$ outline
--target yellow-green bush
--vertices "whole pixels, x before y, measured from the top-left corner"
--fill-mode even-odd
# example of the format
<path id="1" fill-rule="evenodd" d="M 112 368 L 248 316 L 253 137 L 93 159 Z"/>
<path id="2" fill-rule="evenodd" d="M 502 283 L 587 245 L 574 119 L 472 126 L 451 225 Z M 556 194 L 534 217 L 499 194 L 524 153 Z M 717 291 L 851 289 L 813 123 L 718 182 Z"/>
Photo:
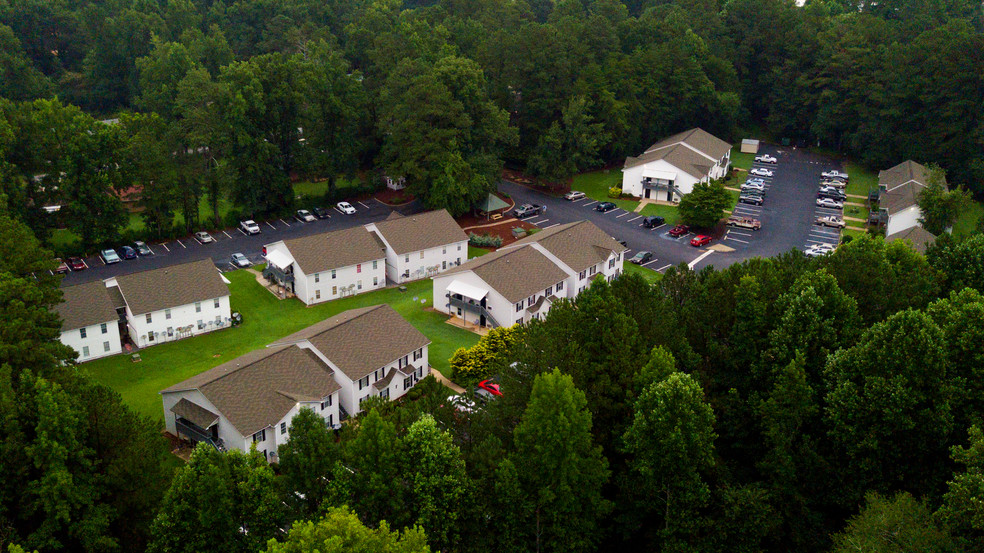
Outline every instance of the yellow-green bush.
<path id="1" fill-rule="evenodd" d="M 494 366 L 506 353 L 517 338 L 517 327 L 500 327 L 492 329 L 471 348 L 459 348 L 450 359 L 450 363 L 453 379 L 460 382 L 467 382 L 481 380 L 489 377 Z"/>
<path id="2" fill-rule="evenodd" d="M 621 197 L 622 193 L 622 189 L 621 186 L 615 186 L 608 189 L 608 197 L 617 199 Z"/>

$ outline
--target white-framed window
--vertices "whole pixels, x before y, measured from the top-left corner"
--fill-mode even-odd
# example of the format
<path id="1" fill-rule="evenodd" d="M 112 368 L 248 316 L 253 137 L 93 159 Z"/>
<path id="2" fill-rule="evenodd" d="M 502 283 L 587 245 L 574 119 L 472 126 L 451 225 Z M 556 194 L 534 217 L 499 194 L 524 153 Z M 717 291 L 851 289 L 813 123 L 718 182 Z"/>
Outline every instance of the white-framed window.
<path id="1" fill-rule="evenodd" d="M 85 339 L 87 336 L 87 329 L 85 328 L 81 328 L 80 331 L 80 335 L 81 339 Z"/>
<path id="2" fill-rule="evenodd" d="M 326 409 L 332 405 L 332 396 L 328 396 L 322 400 L 321 405 L 321 409 L 322 411 Z"/>
<path id="3" fill-rule="evenodd" d="M 361 273 L 361 264 L 358 264 L 356 265 L 357 273 Z"/>
<path id="4" fill-rule="evenodd" d="M 373 270 L 379 269 L 378 268 L 378 260 L 374 260 L 373 263 Z"/>
<path id="5" fill-rule="evenodd" d="M 336 270 L 334 269 L 332 269 L 331 274 L 331 278 L 334 279 L 336 278 Z"/>
<path id="6" fill-rule="evenodd" d="M 420 348 L 414 352 L 413 356 L 413 360 L 415 361 L 423 357 L 422 350 L 422 348 Z"/>
<path id="7" fill-rule="evenodd" d="M 108 328 L 107 323 L 101 323 L 100 328 L 102 334 L 107 334 L 108 332 Z"/>
<path id="8" fill-rule="evenodd" d="M 168 307 L 168 309 L 165 309 L 165 318 L 166 320 L 170 320 L 171 318 L 171 311 Z"/>
<path id="9" fill-rule="evenodd" d="M 357 281 L 357 289 L 360 290 L 361 290 L 363 286 L 362 284 L 362 280 L 361 279 Z"/>
<path id="10" fill-rule="evenodd" d="M 447 251 L 447 249 L 445 245 L 442 249 L 442 254 L 445 255 L 446 255 Z"/>
<path id="11" fill-rule="evenodd" d="M 316 290 L 315 293 L 315 299 L 320 299 L 321 297 L 321 292 L 320 290 Z"/>
<path id="12" fill-rule="evenodd" d="M 373 287 L 378 286 L 378 277 L 373 276 Z"/>
<path id="13" fill-rule="evenodd" d="M 446 270 L 447 268 L 447 262 L 446 260 L 442 260 L 442 270 Z"/>
<path id="14" fill-rule="evenodd" d="M 581 271 L 579 275 L 579 279 L 582 280 L 584 280 L 586 276 L 586 272 L 585 271 Z"/>
<path id="15" fill-rule="evenodd" d="M 82 353 L 83 357 L 88 357 L 90 356 L 89 347 L 87 346 L 83 346 L 83 350 Z"/>
<path id="16" fill-rule="evenodd" d="M 457 251 L 461 251 L 462 250 L 462 246 L 463 245 L 459 244 L 457 246 Z"/>
<path id="17" fill-rule="evenodd" d="M 219 309 L 220 307 L 220 299 L 216 298 L 215 300 L 214 298 L 214 307 L 215 309 Z"/>
<path id="18" fill-rule="evenodd" d="M 319 283 L 320 281 L 320 273 L 315 273 L 314 276 L 314 281 L 315 283 Z"/>
<path id="19" fill-rule="evenodd" d="M 262 429 L 253 435 L 253 441 L 254 443 L 258 442 L 262 442 L 265 441 L 265 429 Z"/>
<path id="20" fill-rule="evenodd" d="M 390 395 L 389 394 L 389 389 L 388 387 L 386 388 L 380 392 L 379 396 L 383 398 L 388 399 Z"/>
<path id="21" fill-rule="evenodd" d="M 527 307 L 529 307 L 533 305 L 535 301 L 535 294 L 534 296 L 530 296 L 527 301 Z"/>
<path id="22" fill-rule="evenodd" d="M 412 387 L 413 385 L 413 377 L 406 377 L 404 380 L 403 385 L 403 389 L 406 390 Z"/>
<path id="23" fill-rule="evenodd" d="M 329 414 L 328 421 L 328 426 L 334 426 L 333 423 L 333 414 Z"/>
<path id="24" fill-rule="evenodd" d="M 515 304 L 515 308 L 516 312 L 518 312 L 522 311 L 523 307 L 523 302 L 521 301 Z"/>
<path id="25" fill-rule="evenodd" d="M 333 296 L 337 295 L 337 286 L 332 286 L 332 294 Z"/>
<path id="26" fill-rule="evenodd" d="M 200 313 L 201 311 L 201 302 L 196 302 L 195 305 L 195 311 L 196 313 Z"/>
<path id="27" fill-rule="evenodd" d="M 551 294 L 552 290 L 552 286 L 546 289 L 544 293 L 545 296 L 549 296 Z"/>
<path id="28" fill-rule="evenodd" d="M 198 329 L 203 329 L 205 325 L 203 320 L 199 319 L 197 322 L 197 325 Z"/>
<path id="29" fill-rule="evenodd" d="M 103 344 L 104 348 L 104 352 L 109 352 L 110 350 L 110 343 L 109 341 L 105 341 Z"/>
<path id="30" fill-rule="evenodd" d="M 285 422 L 281 422 L 280 429 L 281 434 L 286 434 L 287 430 L 287 423 Z"/>
<path id="31" fill-rule="evenodd" d="M 564 282 L 562 281 L 555 286 L 556 291 L 560 292 L 563 288 L 563 286 Z"/>
<path id="32" fill-rule="evenodd" d="M 147 313 L 146 316 L 146 323 L 150 324 L 151 322 L 152 324 L 152 315 L 151 313 Z"/>
<path id="33" fill-rule="evenodd" d="M 406 254 L 405 257 L 405 262 L 408 263 L 409 261 L 409 254 Z"/>

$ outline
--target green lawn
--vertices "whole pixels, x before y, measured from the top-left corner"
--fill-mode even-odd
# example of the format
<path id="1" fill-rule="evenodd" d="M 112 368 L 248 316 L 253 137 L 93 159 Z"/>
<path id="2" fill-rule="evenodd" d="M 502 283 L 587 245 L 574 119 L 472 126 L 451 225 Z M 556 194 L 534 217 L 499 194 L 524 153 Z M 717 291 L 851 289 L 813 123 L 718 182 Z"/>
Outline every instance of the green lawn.
<path id="1" fill-rule="evenodd" d="M 577 175 L 573 179 L 572 190 L 581 191 L 594 200 L 614 202 L 618 207 L 628 211 L 634 211 L 639 202 L 631 200 L 613 199 L 608 196 L 608 189 L 616 186 L 621 187 L 622 181 L 622 172 L 616 169 L 606 169 Z"/>
<path id="2" fill-rule="evenodd" d="M 323 196 L 328 192 L 329 180 L 326 179 L 318 182 L 306 181 L 300 181 L 293 184 L 293 188 L 295 196 L 304 197 L 318 197 Z M 342 177 L 337 180 L 336 185 L 339 188 L 348 188 L 358 186 L 359 182 L 358 178 L 348 179 Z"/>
<path id="3" fill-rule="evenodd" d="M 748 170 L 751 168 L 754 158 L 756 154 L 748 153 L 742 153 L 740 150 L 740 144 L 733 146 L 730 157 L 732 167 Z"/>
<path id="4" fill-rule="evenodd" d="M 162 420 L 160 390 L 334 315 L 350 309 L 384 303 L 390 305 L 430 339 L 429 360 L 431 365 L 446 375 L 450 374 L 448 360 L 458 347 L 469 347 L 478 341 L 478 335 L 446 324 L 447 316 L 424 309 L 431 307 L 432 284 L 429 279 L 406 284 L 407 292 L 401 292 L 395 287 L 328 302 L 312 307 L 305 307 L 298 299 L 279 300 L 257 283 L 253 274 L 240 269 L 226 274 L 230 281 L 232 309 L 243 314 L 244 322 L 241 326 L 141 350 L 142 362 L 134 363 L 124 354 L 79 365 L 81 369 L 120 393 L 124 401 L 138 413 Z"/>
<path id="5" fill-rule="evenodd" d="M 977 232 L 977 224 L 984 214 L 984 204 L 972 200 L 971 203 L 959 216 L 953 226 L 953 234 L 960 237 L 968 236 Z"/>
<path id="6" fill-rule="evenodd" d="M 851 229 L 846 228 L 842 230 L 842 235 L 848 235 L 854 238 L 858 238 L 863 235 L 867 233 L 866 231 L 862 231 Z"/>
<path id="7" fill-rule="evenodd" d="M 470 245 L 468 247 L 468 255 L 469 259 L 482 256 L 487 254 L 491 251 Z"/>
<path id="8" fill-rule="evenodd" d="M 878 185 L 878 178 L 876 173 L 852 161 L 844 161 L 844 167 L 849 176 L 849 181 L 846 190 L 847 193 L 867 197 L 869 190 L 877 189 Z"/>
<path id="9" fill-rule="evenodd" d="M 627 274 L 638 274 L 648 282 L 651 284 L 655 284 L 661 279 L 663 275 L 651 269 L 635 265 L 626 261 L 624 264 L 624 272 Z"/>
<path id="10" fill-rule="evenodd" d="M 858 218 L 866 221 L 868 217 L 870 210 L 866 207 L 847 205 L 844 209 L 843 214 L 848 217 Z"/>
<path id="11" fill-rule="evenodd" d="M 640 213 L 645 216 L 657 215 L 664 217 L 666 224 L 675 225 L 679 223 L 679 213 L 677 207 L 668 205 L 647 204 Z"/>

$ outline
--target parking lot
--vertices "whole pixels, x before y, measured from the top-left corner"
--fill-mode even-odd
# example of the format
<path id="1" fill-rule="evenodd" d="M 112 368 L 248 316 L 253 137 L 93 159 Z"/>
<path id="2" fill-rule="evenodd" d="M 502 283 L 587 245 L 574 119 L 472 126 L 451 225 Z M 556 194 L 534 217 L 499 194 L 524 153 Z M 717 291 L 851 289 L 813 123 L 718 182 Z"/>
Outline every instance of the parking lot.
<path id="1" fill-rule="evenodd" d="M 343 214 L 335 208 L 331 208 L 329 217 L 305 223 L 293 218 L 279 218 L 257 222 L 261 230 L 259 235 L 248 235 L 238 227 L 208 232 L 214 241 L 210 243 L 203 243 L 193 236 L 159 242 L 150 241 L 146 243 L 152 251 L 151 255 L 106 265 L 98 253 L 83 258 L 88 270 L 70 272 L 64 279 L 64 285 L 77 284 L 150 269 L 154 269 L 210 257 L 220 270 L 232 270 L 231 257 L 233 253 L 243 253 L 252 264 L 264 262 L 261 247 L 272 242 L 333 230 L 339 230 L 382 220 L 395 209 L 372 198 L 361 202 L 351 202 L 357 211 L 351 215 Z M 398 209 L 409 213 L 416 208 L 412 205 Z"/>

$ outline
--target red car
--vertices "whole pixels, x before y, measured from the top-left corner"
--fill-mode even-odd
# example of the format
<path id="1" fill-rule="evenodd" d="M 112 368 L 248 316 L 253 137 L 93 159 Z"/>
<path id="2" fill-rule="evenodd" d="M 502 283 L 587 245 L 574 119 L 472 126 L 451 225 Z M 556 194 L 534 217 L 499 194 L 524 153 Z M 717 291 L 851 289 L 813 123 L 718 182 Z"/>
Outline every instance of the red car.
<path id="1" fill-rule="evenodd" d="M 502 396 L 499 385 L 494 379 L 487 379 L 478 383 L 478 388 L 477 393 L 481 395 Z"/>
<path id="2" fill-rule="evenodd" d="M 699 247 L 704 245 L 709 244 L 712 239 L 710 236 L 704 235 L 697 235 L 692 239 L 690 243 L 692 246 Z"/>
<path id="3" fill-rule="evenodd" d="M 85 263 L 81 258 L 77 257 L 70 257 L 67 262 L 69 267 L 74 271 L 78 271 L 86 269 L 88 267 Z"/>
<path id="4" fill-rule="evenodd" d="M 677 225 L 667 232 L 670 236 L 677 237 L 683 236 L 689 232 L 689 227 L 686 225 Z"/>
<path id="5" fill-rule="evenodd" d="M 69 266 L 60 258 L 56 258 L 55 261 L 59 264 L 55 270 L 56 274 L 65 274 L 69 273 Z"/>

